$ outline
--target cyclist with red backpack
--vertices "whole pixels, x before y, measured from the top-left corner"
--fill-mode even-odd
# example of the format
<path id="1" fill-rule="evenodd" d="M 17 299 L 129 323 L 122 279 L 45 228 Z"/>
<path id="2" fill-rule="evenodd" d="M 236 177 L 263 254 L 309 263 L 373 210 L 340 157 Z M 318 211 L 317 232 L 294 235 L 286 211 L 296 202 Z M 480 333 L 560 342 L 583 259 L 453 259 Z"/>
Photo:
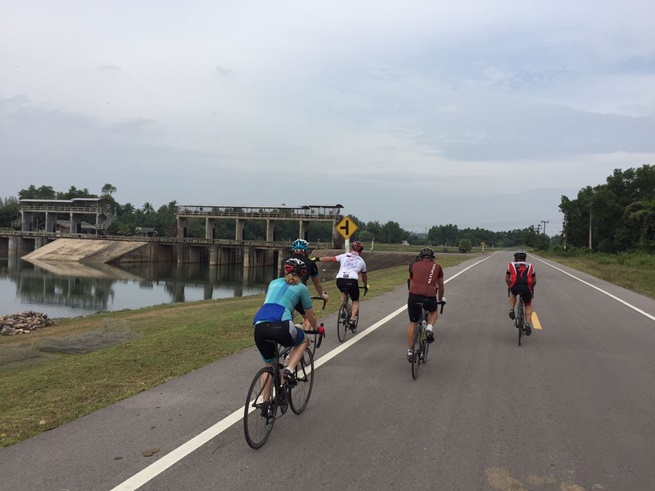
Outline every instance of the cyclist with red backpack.
<path id="1" fill-rule="evenodd" d="M 509 301 L 510 307 L 509 315 L 510 319 L 515 319 L 515 315 L 514 308 L 516 304 L 516 296 L 521 294 L 525 308 L 526 323 L 525 328 L 525 333 L 529 336 L 532 331 L 531 327 L 532 323 L 532 301 L 534 288 L 537 282 L 536 273 L 532 264 L 526 261 L 527 257 L 526 251 L 519 250 L 514 253 L 514 261 L 509 263 L 506 272 L 505 281 L 509 289 L 510 295 Z"/>

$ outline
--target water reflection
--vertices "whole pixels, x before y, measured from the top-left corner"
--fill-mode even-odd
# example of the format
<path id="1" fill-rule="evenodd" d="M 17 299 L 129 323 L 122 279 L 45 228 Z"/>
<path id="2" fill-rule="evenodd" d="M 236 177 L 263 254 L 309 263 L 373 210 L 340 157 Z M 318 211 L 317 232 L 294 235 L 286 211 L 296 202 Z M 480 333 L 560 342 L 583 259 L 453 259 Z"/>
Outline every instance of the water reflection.
<path id="1" fill-rule="evenodd" d="M 145 263 L 116 266 L 104 265 L 87 265 L 65 262 L 28 262 L 14 257 L 0 259 L 0 316 L 30 310 L 46 313 L 52 318 L 77 316 L 96 312 L 139 308 L 144 306 L 258 294 L 264 292 L 269 281 L 275 277 L 276 271 L 274 267 L 244 269 L 241 265 L 210 267 L 205 264 Z"/>

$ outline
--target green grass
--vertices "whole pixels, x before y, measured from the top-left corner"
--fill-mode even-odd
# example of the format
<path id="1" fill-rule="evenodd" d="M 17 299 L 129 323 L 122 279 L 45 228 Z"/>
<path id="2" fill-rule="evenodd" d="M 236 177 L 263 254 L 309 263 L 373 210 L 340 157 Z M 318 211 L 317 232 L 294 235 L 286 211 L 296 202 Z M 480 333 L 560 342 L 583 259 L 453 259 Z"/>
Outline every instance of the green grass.
<path id="1" fill-rule="evenodd" d="M 263 295 L 150 307 L 132 311 L 101 313 L 85 317 L 58 320 L 55 326 L 34 331 L 30 335 L 0 336 L 0 448 L 11 445 L 85 415 L 253 345 L 252 320 L 263 299 Z M 407 277 L 407 266 L 398 266 L 369 273 L 371 289 L 363 300 L 387 293 L 405 284 Z M 83 354 L 43 353 L 44 348 L 64 344 L 79 345 L 81 339 L 92 337 L 89 332 L 96 336 L 115 337 L 122 342 L 109 347 Z M 334 293 L 324 312 L 318 312 L 319 320 L 338 309 L 338 296 Z M 438 258 L 443 267 L 456 265 L 469 258 L 464 256 Z"/>
<path id="2" fill-rule="evenodd" d="M 626 253 L 614 254 L 594 253 L 578 250 L 567 253 L 560 249 L 552 251 L 539 251 L 539 255 L 549 258 L 612 283 L 643 294 L 655 298 L 655 255 L 640 253 Z"/>

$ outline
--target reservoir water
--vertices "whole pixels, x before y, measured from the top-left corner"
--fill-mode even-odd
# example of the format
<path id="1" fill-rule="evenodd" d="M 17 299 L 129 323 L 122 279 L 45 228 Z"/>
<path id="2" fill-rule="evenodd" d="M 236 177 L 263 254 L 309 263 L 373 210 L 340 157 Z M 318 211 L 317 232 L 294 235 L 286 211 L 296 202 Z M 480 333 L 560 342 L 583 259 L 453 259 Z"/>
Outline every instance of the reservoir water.
<path id="1" fill-rule="evenodd" d="M 212 266 L 205 264 L 143 263 L 115 266 L 105 264 L 85 265 L 78 263 L 55 262 L 34 264 L 15 257 L 0 259 L 0 316 L 19 313 L 30 310 L 47 314 L 52 318 L 73 317 L 90 314 L 100 311 L 113 311 L 138 308 L 155 305 L 239 296 L 253 295 L 265 292 L 267 285 L 277 275 L 275 266 L 244 269 L 242 265 Z"/>

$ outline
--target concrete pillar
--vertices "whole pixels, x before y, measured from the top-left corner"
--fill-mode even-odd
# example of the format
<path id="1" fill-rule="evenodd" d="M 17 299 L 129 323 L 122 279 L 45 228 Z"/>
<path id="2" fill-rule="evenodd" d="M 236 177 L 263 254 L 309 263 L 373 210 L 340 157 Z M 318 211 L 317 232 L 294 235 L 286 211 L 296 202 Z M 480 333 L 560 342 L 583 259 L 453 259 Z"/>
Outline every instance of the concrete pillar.
<path id="1" fill-rule="evenodd" d="M 45 226 L 45 231 L 51 233 L 52 233 L 56 232 L 56 223 L 57 215 L 56 213 L 52 213 L 46 212 L 45 221 L 46 219 Z"/>
<path id="2" fill-rule="evenodd" d="M 266 230 L 266 241 L 274 241 L 275 239 L 275 234 L 274 236 L 275 228 L 275 221 L 270 219 L 267 219 Z"/>
<path id="3" fill-rule="evenodd" d="M 32 231 L 33 213 L 29 212 L 25 212 L 21 210 L 21 231 Z"/>
<path id="4" fill-rule="evenodd" d="M 34 246 L 34 250 L 38 249 L 42 247 L 48 243 L 48 239 L 45 237 L 36 237 L 35 240 Z"/>
<path id="5" fill-rule="evenodd" d="M 300 220 L 299 223 L 299 238 L 301 238 L 305 240 L 307 240 L 308 228 L 310 222 L 308 221 Z"/>
<path id="6" fill-rule="evenodd" d="M 206 218 L 205 234 L 205 238 L 208 239 L 214 239 L 215 237 L 215 219 L 213 218 Z"/>
<path id="7" fill-rule="evenodd" d="M 18 254 L 19 247 L 19 243 L 22 239 L 18 236 L 11 236 L 9 237 L 8 248 L 8 254 L 10 257 L 13 256 L 17 256 Z"/>
<path id="8" fill-rule="evenodd" d="M 187 221 L 186 217 L 178 217 L 177 220 L 177 236 L 178 238 L 182 238 L 187 236 Z"/>
<path id="9" fill-rule="evenodd" d="M 245 220 L 237 219 L 236 220 L 235 240 L 240 241 L 242 241 L 244 236 L 245 222 Z"/>
<path id="10" fill-rule="evenodd" d="M 82 233 L 81 227 L 82 215 L 71 212 L 70 215 L 70 227 L 69 232 L 73 234 Z"/>

